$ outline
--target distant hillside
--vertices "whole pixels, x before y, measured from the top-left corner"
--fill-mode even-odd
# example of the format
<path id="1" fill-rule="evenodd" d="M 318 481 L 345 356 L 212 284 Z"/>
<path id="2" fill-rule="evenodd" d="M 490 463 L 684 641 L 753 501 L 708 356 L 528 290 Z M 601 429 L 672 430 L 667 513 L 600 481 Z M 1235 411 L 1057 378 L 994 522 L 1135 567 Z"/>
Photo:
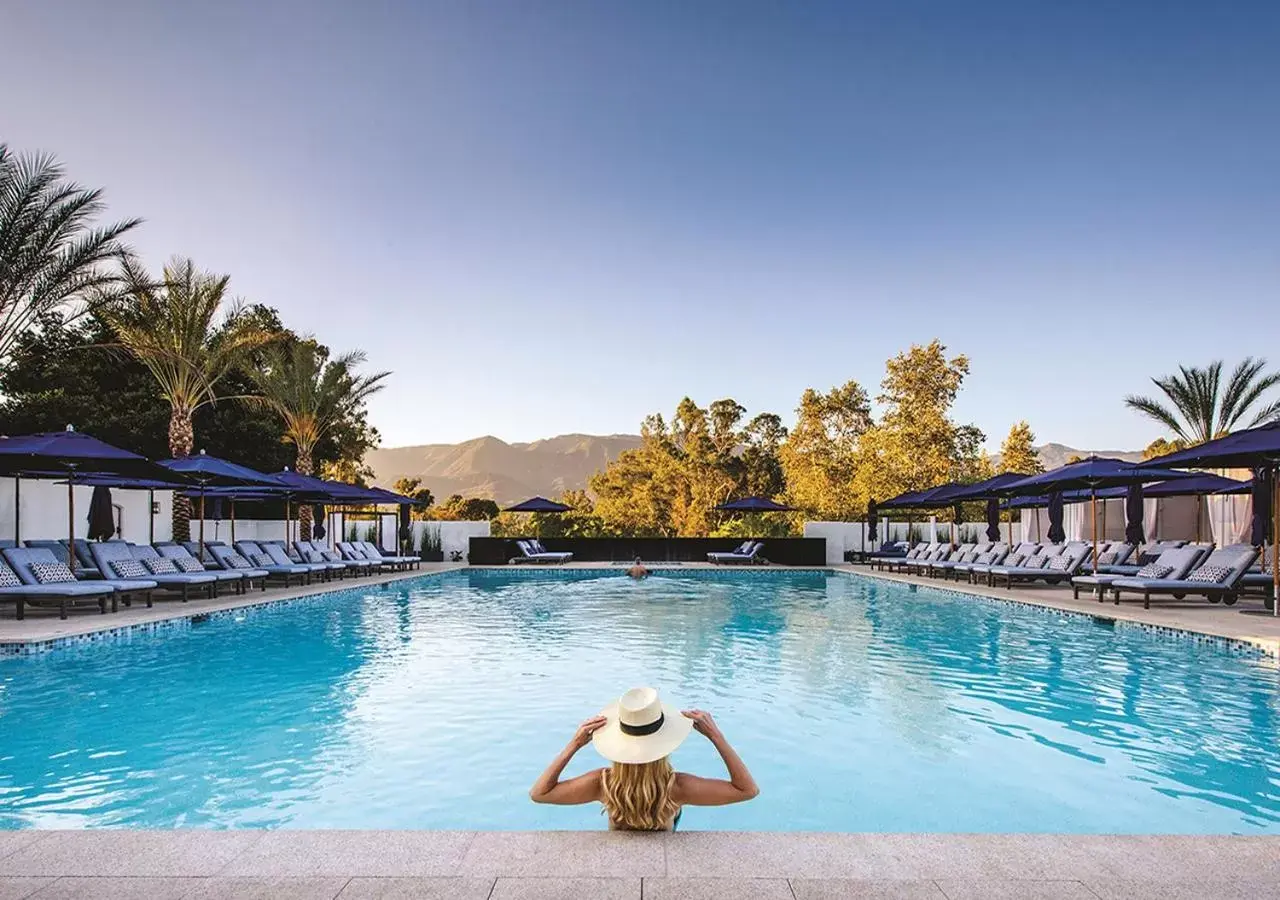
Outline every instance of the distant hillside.
<path id="1" fill-rule="evenodd" d="M 1119 459 L 1130 462 L 1140 461 L 1142 457 L 1142 451 L 1093 450 L 1085 450 L 1074 448 L 1058 443 L 1047 443 L 1036 447 L 1045 470 L 1051 470 L 1065 464 L 1073 456 L 1085 457 L 1092 455 Z M 993 463 L 998 465 L 1000 455 L 996 454 L 993 458 Z"/>
<path id="2" fill-rule="evenodd" d="M 439 501 L 453 494 L 494 499 L 502 506 L 537 495 L 554 498 L 566 490 L 585 489 L 588 478 L 625 450 L 640 446 L 640 436 L 624 434 L 603 436 L 569 434 L 532 442 L 510 444 L 490 435 L 457 444 L 436 444 L 372 450 L 365 461 L 375 471 L 375 484 L 390 488 L 399 477 L 419 477 Z M 1081 450 L 1056 443 L 1047 443 L 1037 448 L 1046 469 L 1057 468 L 1073 455 L 1086 456 L 1092 453 L 1136 462 L 1142 455 L 1136 451 L 1095 451 Z"/>
<path id="3" fill-rule="evenodd" d="M 554 497 L 566 490 L 584 489 L 590 475 L 603 468 L 624 450 L 640 446 L 640 436 L 623 434 L 603 436 L 568 434 L 528 443 L 507 443 L 493 436 L 481 437 L 458 444 L 436 444 L 372 450 L 364 460 L 375 471 L 375 484 L 389 488 L 400 477 L 419 477 L 438 500 L 453 494 L 494 499 L 501 505 L 517 502 L 535 495 Z"/>

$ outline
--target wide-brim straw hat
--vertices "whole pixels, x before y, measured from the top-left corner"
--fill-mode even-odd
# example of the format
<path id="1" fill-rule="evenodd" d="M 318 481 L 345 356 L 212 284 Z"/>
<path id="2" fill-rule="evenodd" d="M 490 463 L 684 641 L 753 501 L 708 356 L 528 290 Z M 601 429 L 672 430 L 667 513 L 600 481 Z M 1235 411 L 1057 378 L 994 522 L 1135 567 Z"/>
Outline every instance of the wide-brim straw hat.
<path id="1" fill-rule="evenodd" d="M 684 716 L 677 707 L 662 703 L 656 689 L 648 687 L 630 689 L 615 703 L 609 705 L 600 713 L 609 721 L 591 735 L 594 748 L 606 759 L 618 763 L 640 764 L 656 761 L 670 754 L 686 739 L 693 729 L 693 721 Z"/>

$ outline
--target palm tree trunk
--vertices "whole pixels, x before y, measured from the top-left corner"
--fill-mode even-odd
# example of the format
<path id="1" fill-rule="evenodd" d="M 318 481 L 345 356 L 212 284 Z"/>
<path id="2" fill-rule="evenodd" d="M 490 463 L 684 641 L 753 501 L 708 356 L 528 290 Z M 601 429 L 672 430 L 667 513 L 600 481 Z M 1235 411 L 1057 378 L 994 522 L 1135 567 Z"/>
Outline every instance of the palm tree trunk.
<path id="1" fill-rule="evenodd" d="M 312 536 L 311 505 L 304 503 L 298 503 L 299 540 L 310 540 Z M 299 447 L 296 460 L 296 471 L 302 475 L 313 475 L 313 466 L 312 447 Z"/>
<path id="2" fill-rule="evenodd" d="M 175 458 L 186 457 L 191 454 L 194 444 L 194 434 L 191 411 L 175 407 L 172 411 L 169 426 L 169 452 Z M 175 492 L 173 499 L 172 516 L 172 540 L 176 542 L 190 541 L 191 504 L 189 499 Z"/>

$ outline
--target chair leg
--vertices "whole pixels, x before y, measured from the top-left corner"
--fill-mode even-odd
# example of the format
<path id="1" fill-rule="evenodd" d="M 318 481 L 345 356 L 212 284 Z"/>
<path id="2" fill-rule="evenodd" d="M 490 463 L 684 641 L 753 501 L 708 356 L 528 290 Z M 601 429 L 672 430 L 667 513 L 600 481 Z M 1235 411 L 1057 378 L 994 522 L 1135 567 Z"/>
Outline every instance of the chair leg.
<path id="1" fill-rule="evenodd" d="M 16 603 L 16 620 L 25 620 L 25 602 L 22 597 L 18 597 Z"/>
<path id="2" fill-rule="evenodd" d="M 145 604 L 147 608 L 153 608 L 153 603 L 152 592 L 153 591 L 149 590 L 144 593 Z"/>

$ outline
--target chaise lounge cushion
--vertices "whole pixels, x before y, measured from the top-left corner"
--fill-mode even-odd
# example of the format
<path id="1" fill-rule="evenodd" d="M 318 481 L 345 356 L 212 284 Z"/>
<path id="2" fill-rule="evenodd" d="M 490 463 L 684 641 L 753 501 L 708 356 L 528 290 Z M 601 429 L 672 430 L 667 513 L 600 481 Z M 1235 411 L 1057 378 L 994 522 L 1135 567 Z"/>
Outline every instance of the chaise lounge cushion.
<path id="1" fill-rule="evenodd" d="M 73 583 L 78 580 L 64 562 L 32 562 L 29 566 L 31 572 L 39 584 L 52 584 Z"/>
<path id="2" fill-rule="evenodd" d="M 189 556 L 187 557 L 176 557 L 172 559 L 175 566 L 184 573 L 191 574 L 200 574 L 206 571 L 204 564 L 194 557 Z"/>
<path id="3" fill-rule="evenodd" d="M 22 581 L 18 577 L 7 565 L 0 563 L 0 587 L 18 587 L 22 585 Z"/>
<path id="4" fill-rule="evenodd" d="M 1065 572 L 1070 568 L 1074 561 L 1073 557 L 1067 556 L 1056 556 L 1048 559 L 1045 569 L 1053 571 Z"/>
<path id="5" fill-rule="evenodd" d="M 148 573 L 147 569 L 140 560 L 134 559 L 118 559 L 111 561 L 111 567 L 117 577 L 123 579 L 145 578 Z"/>
<path id="6" fill-rule="evenodd" d="M 177 574 L 179 571 L 177 566 L 173 560 L 161 557 L 149 558 L 141 560 L 142 564 L 150 574 Z"/>

